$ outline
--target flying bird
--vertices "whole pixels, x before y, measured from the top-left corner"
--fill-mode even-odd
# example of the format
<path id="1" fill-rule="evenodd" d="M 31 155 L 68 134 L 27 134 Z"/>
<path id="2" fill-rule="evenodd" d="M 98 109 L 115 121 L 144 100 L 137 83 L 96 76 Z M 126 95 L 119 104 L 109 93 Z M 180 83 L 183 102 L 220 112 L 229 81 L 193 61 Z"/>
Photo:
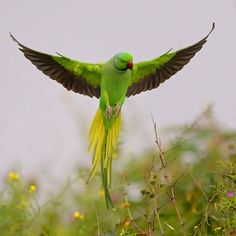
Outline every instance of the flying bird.
<path id="1" fill-rule="evenodd" d="M 100 100 L 98 109 L 92 122 L 89 133 L 89 153 L 93 153 L 92 166 L 87 182 L 93 178 L 100 164 L 105 197 L 107 208 L 115 209 L 110 195 L 112 168 L 112 159 L 116 148 L 121 127 L 121 110 L 126 98 L 140 93 L 145 91 L 154 89 L 182 69 L 190 60 L 202 47 L 206 42 L 208 37 L 214 29 L 215 25 L 213 22 L 211 30 L 206 36 L 196 43 L 188 47 L 175 51 L 170 50 L 158 57 L 150 60 L 134 63 L 132 55 L 126 52 L 120 52 L 113 56 L 106 63 L 95 64 L 78 61 L 64 56 L 60 54 L 55 55 L 51 55 L 37 51 L 25 46 L 18 41 L 10 34 L 11 38 L 18 44 L 19 48 L 27 59 L 46 75 L 60 83 L 68 90 L 85 95 L 98 98 Z"/>

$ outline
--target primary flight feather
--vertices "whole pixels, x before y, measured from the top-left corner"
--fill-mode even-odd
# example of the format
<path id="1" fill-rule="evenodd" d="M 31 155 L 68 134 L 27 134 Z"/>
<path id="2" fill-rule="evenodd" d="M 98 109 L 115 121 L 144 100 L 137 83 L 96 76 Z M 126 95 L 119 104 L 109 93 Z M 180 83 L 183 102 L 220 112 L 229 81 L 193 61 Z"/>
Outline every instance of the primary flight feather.
<path id="1" fill-rule="evenodd" d="M 118 53 L 105 63 L 95 64 L 82 62 L 68 58 L 59 54 L 55 56 L 36 51 L 25 46 L 19 42 L 10 34 L 12 38 L 19 46 L 25 57 L 29 60 L 40 70 L 46 75 L 60 83 L 67 89 L 91 97 L 95 97 L 100 99 L 99 107 L 93 120 L 89 133 L 89 153 L 93 152 L 92 169 L 88 178 L 87 182 L 94 176 L 99 165 L 101 166 L 101 171 L 106 203 L 108 208 L 111 207 L 115 209 L 110 195 L 112 159 L 116 148 L 121 126 L 121 108 L 125 101 L 125 98 L 149 90 L 156 88 L 162 83 L 183 68 L 190 60 L 202 47 L 215 26 L 213 22 L 211 31 L 202 39 L 193 45 L 174 52 L 170 50 L 158 57 L 151 60 L 137 63 L 133 63 L 133 56 L 126 52 L 122 52 Z"/>

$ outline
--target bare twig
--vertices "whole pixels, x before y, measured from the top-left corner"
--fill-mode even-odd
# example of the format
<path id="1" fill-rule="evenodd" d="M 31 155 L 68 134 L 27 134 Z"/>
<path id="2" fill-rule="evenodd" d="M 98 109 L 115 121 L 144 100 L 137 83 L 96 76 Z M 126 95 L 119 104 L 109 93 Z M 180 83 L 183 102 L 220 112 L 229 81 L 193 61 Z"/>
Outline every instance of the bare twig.
<path id="1" fill-rule="evenodd" d="M 101 236 L 100 228 L 99 219 L 98 213 L 96 207 L 95 209 L 96 216 L 97 222 L 97 235 L 100 236 Z"/>
<path id="2" fill-rule="evenodd" d="M 164 232 L 161 222 L 159 214 L 159 211 L 156 211 L 156 215 L 157 221 L 158 222 L 161 234 L 163 236 L 165 235 Z"/>
<path id="3" fill-rule="evenodd" d="M 171 194 L 170 198 L 175 207 L 176 213 L 180 223 L 181 227 L 181 229 L 182 235 L 186 235 L 184 231 L 184 223 L 180 214 L 176 201 L 174 190 L 175 185 L 180 178 L 181 176 L 182 178 L 183 174 L 178 178 L 177 177 L 177 181 L 172 185 L 171 184 L 171 180 L 170 182 L 169 177 L 167 173 L 166 165 L 164 159 L 164 152 L 162 151 L 161 140 L 158 136 L 157 132 L 157 128 L 156 123 L 152 117 L 154 129 L 155 135 L 155 142 L 157 145 L 159 153 L 159 157 L 161 164 L 161 169 L 162 169 L 164 173 L 164 177 L 171 190 Z"/>
<path id="4" fill-rule="evenodd" d="M 192 178 L 195 183 L 202 193 L 208 202 L 208 198 L 206 194 L 200 185 L 190 171 L 188 172 L 189 174 Z"/>
<path id="5" fill-rule="evenodd" d="M 175 186 L 180 179 L 182 177 L 186 174 L 184 173 L 182 173 L 175 181 L 172 185 L 172 187 L 176 187 Z"/>
<path id="6" fill-rule="evenodd" d="M 133 226 L 139 231 L 139 235 L 146 235 L 145 231 L 136 223 L 133 216 L 129 206 L 128 197 L 128 193 L 126 188 L 125 193 L 125 203 L 127 206 L 127 212 L 129 217 L 132 222 Z M 126 175 L 125 174 L 124 179 L 125 185 L 127 186 L 129 185 L 128 180 Z"/>

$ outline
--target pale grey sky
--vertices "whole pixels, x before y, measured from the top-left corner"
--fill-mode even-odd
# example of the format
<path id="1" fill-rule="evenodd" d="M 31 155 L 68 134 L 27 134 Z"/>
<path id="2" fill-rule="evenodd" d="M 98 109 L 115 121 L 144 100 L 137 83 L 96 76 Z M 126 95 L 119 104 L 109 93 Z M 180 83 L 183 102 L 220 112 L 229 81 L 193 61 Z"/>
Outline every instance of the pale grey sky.
<path id="1" fill-rule="evenodd" d="M 153 133 L 151 117 L 151 112 L 161 129 L 173 124 L 184 124 L 190 121 L 203 110 L 208 103 L 214 104 L 215 116 L 225 127 L 236 128 L 236 97 L 235 93 L 236 85 L 235 73 L 236 63 L 234 56 L 236 52 L 236 0 L 180 0 L 176 1 L 158 0 L 122 0 L 118 1 L 106 0 L 93 1 L 65 0 L 43 0 L 39 1 L 25 0 L 0 0 L 1 75 L 0 98 L 0 155 L 1 161 L 0 170 L 1 176 L 10 168 L 17 166 L 25 173 L 32 175 L 44 169 L 56 178 L 57 174 L 62 172 L 65 177 L 72 170 L 74 165 L 81 165 L 86 159 L 89 163 L 91 159 L 87 154 L 87 139 L 80 137 L 86 137 L 90 123 L 98 105 L 98 100 L 66 91 L 62 86 L 46 77 L 29 62 L 23 56 L 9 36 L 9 31 L 22 43 L 34 49 L 49 53 L 59 52 L 65 55 L 82 61 L 97 62 L 105 61 L 118 51 L 127 51 L 133 54 L 136 61 L 146 60 L 158 56 L 171 48 L 178 49 L 195 43 L 207 34 L 211 28 L 212 22 L 216 22 L 216 28 L 203 48 L 184 69 L 162 85 L 158 89 L 127 99 L 123 109 L 124 119 L 124 130 L 122 136 L 124 142 L 129 144 L 126 152 L 133 153 L 141 153 L 153 143 Z"/>

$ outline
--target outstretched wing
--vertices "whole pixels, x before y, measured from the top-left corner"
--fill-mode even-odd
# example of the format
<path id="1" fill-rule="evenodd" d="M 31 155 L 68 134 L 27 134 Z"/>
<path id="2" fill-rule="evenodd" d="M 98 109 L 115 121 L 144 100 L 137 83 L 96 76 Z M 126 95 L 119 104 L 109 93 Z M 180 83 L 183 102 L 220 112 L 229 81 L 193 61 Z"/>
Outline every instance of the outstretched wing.
<path id="1" fill-rule="evenodd" d="M 20 43 L 10 34 L 12 38 L 20 47 L 19 49 L 23 52 L 25 57 L 29 60 L 41 71 L 52 79 L 62 84 L 67 90 L 71 90 L 78 93 L 92 97 L 94 96 L 98 98 L 100 97 L 101 72 L 101 64 L 91 64 L 77 61 L 63 56 L 59 54 L 56 56 L 54 56 L 36 51 L 29 48 Z"/>
<path id="2" fill-rule="evenodd" d="M 213 22 L 211 31 L 200 41 L 193 45 L 175 52 L 170 52 L 170 50 L 161 56 L 148 61 L 146 61 L 135 64 L 132 70 L 132 82 L 127 92 L 127 97 L 138 94 L 147 90 L 151 90 L 158 87 L 162 83 L 183 68 L 183 66 L 187 64 L 190 60 L 202 47 L 206 42 L 208 37 L 214 29 L 215 25 Z"/>

